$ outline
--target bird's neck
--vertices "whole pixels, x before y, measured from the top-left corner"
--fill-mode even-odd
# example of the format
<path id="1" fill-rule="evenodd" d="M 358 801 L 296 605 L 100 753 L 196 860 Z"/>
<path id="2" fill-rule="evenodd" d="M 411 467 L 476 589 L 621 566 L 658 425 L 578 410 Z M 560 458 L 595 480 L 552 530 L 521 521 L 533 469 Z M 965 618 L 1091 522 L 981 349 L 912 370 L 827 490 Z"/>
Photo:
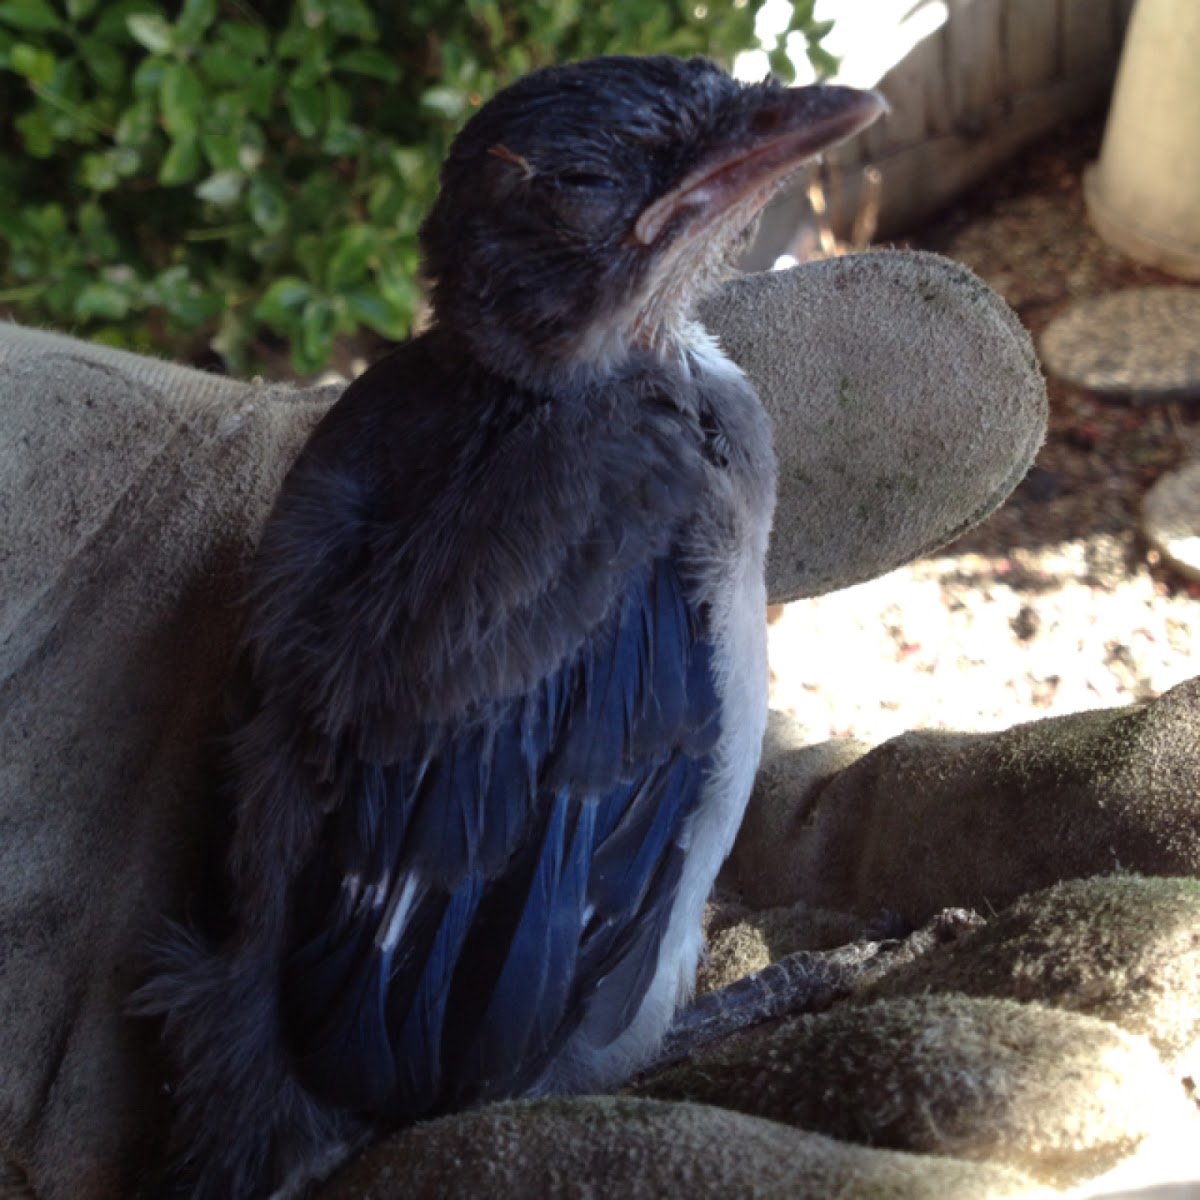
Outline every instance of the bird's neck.
<path id="1" fill-rule="evenodd" d="M 500 378 L 525 391 L 550 397 L 601 389 L 613 384 L 626 385 L 640 375 L 687 381 L 699 375 L 735 369 L 706 330 L 695 320 L 682 317 L 668 326 L 657 325 L 652 336 L 632 318 L 627 323 L 619 320 L 600 322 L 569 338 L 557 336 L 542 343 L 512 332 L 482 334 L 478 329 L 466 329 L 436 319 L 427 334 L 436 346 L 438 356 L 448 365 L 471 361 L 488 374 Z"/>

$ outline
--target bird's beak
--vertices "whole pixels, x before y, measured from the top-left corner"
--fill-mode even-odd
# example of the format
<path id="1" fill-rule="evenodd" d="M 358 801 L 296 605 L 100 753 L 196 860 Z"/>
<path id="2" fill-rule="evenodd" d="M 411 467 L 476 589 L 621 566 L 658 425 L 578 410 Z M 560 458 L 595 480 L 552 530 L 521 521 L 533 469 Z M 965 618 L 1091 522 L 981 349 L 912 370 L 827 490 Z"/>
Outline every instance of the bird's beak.
<path id="1" fill-rule="evenodd" d="M 698 226 L 749 201 L 746 215 L 748 219 L 769 199 L 777 184 L 805 161 L 862 130 L 888 108 L 879 93 L 836 86 L 811 86 L 783 90 L 768 97 L 751 119 L 749 130 L 734 141 L 713 146 L 699 164 L 672 188 L 641 211 L 633 227 L 633 240 L 646 247 L 653 244 L 676 215 L 687 210 L 696 214 Z"/>

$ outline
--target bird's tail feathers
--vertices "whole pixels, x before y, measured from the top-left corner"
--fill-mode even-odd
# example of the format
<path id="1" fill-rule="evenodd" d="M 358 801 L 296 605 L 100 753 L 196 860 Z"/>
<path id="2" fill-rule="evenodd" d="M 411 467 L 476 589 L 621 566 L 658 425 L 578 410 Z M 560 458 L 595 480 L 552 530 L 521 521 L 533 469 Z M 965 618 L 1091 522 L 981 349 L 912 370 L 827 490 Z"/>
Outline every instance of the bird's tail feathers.
<path id="1" fill-rule="evenodd" d="M 173 1132 L 167 1171 L 149 1194 L 156 1200 L 188 1196 L 200 1200 L 244 1200 L 295 1195 L 309 1182 L 330 1172 L 361 1140 L 362 1126 L 310 1096 L 291 1073 L 282 1041 L 273 980 L 261 977 L 274 969 L 274 955 L 210 948 L 193 930 L 173 924 L 151 949 L 153 977 L 130 998 L 131 1015 L 162 1018 L 172 1069 Z"/>

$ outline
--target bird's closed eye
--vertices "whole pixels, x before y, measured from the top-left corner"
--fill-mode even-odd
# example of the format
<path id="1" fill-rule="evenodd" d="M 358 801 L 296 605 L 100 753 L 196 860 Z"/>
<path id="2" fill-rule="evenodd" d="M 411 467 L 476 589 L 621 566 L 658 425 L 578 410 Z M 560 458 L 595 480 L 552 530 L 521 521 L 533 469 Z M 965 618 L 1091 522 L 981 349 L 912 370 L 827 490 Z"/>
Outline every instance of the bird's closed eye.
<path id="1" fill-rule="evenodd" d="M 604 190 L 611 190 L 617 187 L 617 180 L 610 176 L 595 172 L 579 171 L 573 171 L 559 174 L 555 176 L 555 182 L 573 188 Z"/>

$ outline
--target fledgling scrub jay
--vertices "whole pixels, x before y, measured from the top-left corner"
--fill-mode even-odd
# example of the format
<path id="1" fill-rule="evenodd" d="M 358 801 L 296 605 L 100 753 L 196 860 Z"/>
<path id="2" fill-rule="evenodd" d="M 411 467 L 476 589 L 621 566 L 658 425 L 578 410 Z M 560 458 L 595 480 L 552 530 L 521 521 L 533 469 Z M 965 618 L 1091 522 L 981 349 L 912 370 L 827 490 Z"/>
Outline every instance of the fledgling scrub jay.
<path id="1" fill-rule="evenodd" d="M 295 1195 L 376 1129 L 494 1099 L 606 1088 L 648 1062 L 692 983 L 701 944 L 701 909 L 740 820 L 759 758 L 767 693 L 763 567 L 776 481 L 768 420 L 749 383 L 691 317 L 695 300 L 721 276 L 731 249 L 783 178 L 810 156 L 865 126 L 882 108 L 877 96 L 835 87 L 742 86 L 706 60 L 611 57 L 537 71 L 502 92 L 468 121 L 442 169 L 440 194 L 421 231 L 434 323 L 354 382 L 322 422 L 289 475 L 258 551 L 243 644 L 249 695 L 234 732 L 229 781 L 235 825 L 227 860 L 229 923 L 218 938 L 174 929 L 137 1006 L 164 1015 L 176 1104 L 173 1157 L 160 1193 L 214 1199 Z"/>

